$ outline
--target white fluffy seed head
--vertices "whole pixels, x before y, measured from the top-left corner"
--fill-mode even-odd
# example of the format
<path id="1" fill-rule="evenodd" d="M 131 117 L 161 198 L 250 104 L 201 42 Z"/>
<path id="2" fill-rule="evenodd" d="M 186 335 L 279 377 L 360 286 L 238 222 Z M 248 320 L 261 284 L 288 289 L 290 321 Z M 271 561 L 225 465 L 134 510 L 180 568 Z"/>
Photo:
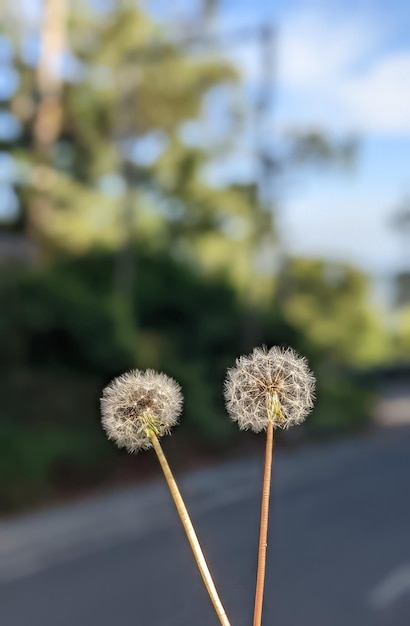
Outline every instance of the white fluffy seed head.
<path id="1" fill-rule="evenodd" d="M 171 427 L 175 425 L 182 410 L 183 398 L 180 386 L 176 381 L 162 373 L 151 370 L 142 371 L 135 369 L 116 378 L 104 388 L 101 400 L 102 425 L 109 439 L 114 440 L 119 447 L 124 447 L 130 452 L 135 452 L 140 449 L 149 449 L 152 445 L 148 432 L 154 432 L 158 437 L 170 432 Z"/>
<path id="2" fill-rule="evenodd" d="M 266 347 L 254 349 L 250 355 L 239 357 L 236 361 L 236 366 L 228 370 L 225 382 L 225 399 L 228 412 L 232 420 L 236 421 L 241 429 L 245 430 L 250 429 L 256 432 L 264 431 L 270 421 L 277 427 L 285 429 L 292 425 L 302 423 L 313 407 L 314 401 L 315 378 L 308 366 L 306 359 L 297 355 L 293 349 L 289 348 L 285 349 L 275 346 L 268 350 Z"/>

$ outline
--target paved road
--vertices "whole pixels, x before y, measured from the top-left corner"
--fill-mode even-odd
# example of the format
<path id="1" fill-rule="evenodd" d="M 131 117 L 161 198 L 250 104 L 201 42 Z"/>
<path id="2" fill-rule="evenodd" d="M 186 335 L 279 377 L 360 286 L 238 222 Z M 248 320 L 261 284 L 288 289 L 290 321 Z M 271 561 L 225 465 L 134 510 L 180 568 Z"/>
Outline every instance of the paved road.
<path id="1" fill-rule="evenodd" d="M 370 436 L 276 454 L 274 469 L 275 495 L 272 506 L 264 622 L 268 626 L 410 626 L 410 428 L 380 430 Z M 87 502 L 0 523 L 0 626 L 218 626 L 218 622 L 212 612 L 163 482 L 101 496 Z M 251 625 L 258 523 L 261 459 L 252 459 L 193 473 L 181 483 L 233 626 Z"/>

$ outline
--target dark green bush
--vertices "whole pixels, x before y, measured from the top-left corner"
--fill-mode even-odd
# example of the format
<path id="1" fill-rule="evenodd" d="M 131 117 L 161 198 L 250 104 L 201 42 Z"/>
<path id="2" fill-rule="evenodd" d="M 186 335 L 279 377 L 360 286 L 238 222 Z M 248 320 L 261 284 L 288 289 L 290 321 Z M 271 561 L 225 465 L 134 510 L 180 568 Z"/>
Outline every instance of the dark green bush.
<path id="1" fill-rule="evenodd" d="M 152 367 L 166 372 L 181 383 L 185 397 L 185 407 L 177 437 L 208 450 L 220 451 L 241 435 L 226 417 L 222 388 L 227 367 L 233 365 L 236 357 L 251 350 L 254 345 L 290 345 L 308 356 L 319 376 L 317 408 L 307 423 L 311 431 L 323 434 L 353 429 L 361 425 L 366 415 L 368 394 L 350 374 L 337 368 L 328 354 L 311 343 L 301 331 L 288 322 L 276 303 L 258 308 L 240 300 L 233 288 L 223 279 L 206 279 L 166 254 L 152 255 L 138 251 L 131 303 L 127 303 L 113 291 L 115 257 L 97 253 L 76 259 L 65 259 L 42 271 L 8 274 L 0 279 L 0 343 L 2 351 L 0 386 L 1 407 L 0 424 L 0 508 L 4 510 L 32 503 L 74 486 L 102 479 L 115 460 L 125 458 L 104 437 L 99 422 L 98 399 L 102 388 L 111 378 L 128 369 Z"/>

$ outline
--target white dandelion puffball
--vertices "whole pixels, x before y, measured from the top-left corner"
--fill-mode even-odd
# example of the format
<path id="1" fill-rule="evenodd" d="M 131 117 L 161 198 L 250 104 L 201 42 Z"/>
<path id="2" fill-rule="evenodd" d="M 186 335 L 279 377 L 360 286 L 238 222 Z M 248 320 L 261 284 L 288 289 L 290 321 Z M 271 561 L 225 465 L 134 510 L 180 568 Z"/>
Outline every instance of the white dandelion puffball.
<path id="1" fill-rule="evenodd" d="M 306 359 L 298 355 L 290 348 L 285 349 L 275 346 L 271 348 L 255 348 L 250 355 L 239 357 L 236 361 L 236 365 L 228 370 L 225 382 L 225 398 L 227 410 L 232 420 L 236 421 L 242 430 L 252 429 L 255 433 L 266 429 L 270 421 L 276 427 L 287 429 L 289 426 L 302 423 L 313 407 L 314 402 L 315 378 L 308 366 Z"/>
<path id="2" fill-rule="evenodd" d="M 171 427 L 175 425 L 182 410 L 183 398 L 180 386 L 176 381 L 162 373 L 151 370 L 142 371 L 135 369 L 116 378 L 104 388 L 101 400 L 102 425 L 109 439 L 114 440 L 119 447 L 124 447 L 130 452 L 135 452 L 140 449 L 149 449 L 152 445 L 149 433 L 161 436 L 170 432 Z"/>

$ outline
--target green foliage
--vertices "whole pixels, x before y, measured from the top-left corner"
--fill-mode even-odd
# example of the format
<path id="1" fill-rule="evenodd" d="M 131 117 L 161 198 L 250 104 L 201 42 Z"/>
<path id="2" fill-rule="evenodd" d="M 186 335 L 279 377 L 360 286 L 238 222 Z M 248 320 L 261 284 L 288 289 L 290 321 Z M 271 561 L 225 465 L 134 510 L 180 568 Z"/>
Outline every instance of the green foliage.
<path id="1" fill-rule="evenodd" d="M 327 365 L 326 370 L 322 367 L 318 372 L 317 404 L 308 422 L 308 426 L 311 432 L 319 436 L 331 436 L 342 433 L 350 433 L 361 429 L 368 424 L 369 412 L 373 397 L 371 388 L 367 382 L 356 374 L 344 370 L 338 367 Z"/>
<path id="2" fill-rule="evenodd" d="M 22 428 L 13 421 L 5 419 L 3 414 L 0 423 L 0 513 L 35 504 L 67 489 L 75 487 L 80 490 L 107 475 L 110 465 L 110 455 L 106 442 L 98 438 L 94 432 L 88 432 L 82 425 L 76 429 L 51 423 L 40 426 Z"/>
<path id="3" fill-rule="evenodd" d="M 168 41 L 163 30 L 136 6 L 117 4 L 116 9 L 107 13 L 91 9 L 85 2 L 71 3 L 68 43 L 73 58 L 77 63 L 75 80 L 65 82 L 60 102 L 62 122 L 59 137 L 47 162 L 32 150 L 36 91 L 36 69 L 22 64 L 16 48 L 15 64 L 20 74 L 20 85 L 8 105 L 22 124 L 22 133 L 10 148 L 26 175 L 20 178 L 17 185 L 23 211 L 28 213 L 38 238 L 50 248 L 80 253 L 99 245 L 118 248 L 125 239 L 133 239 L 143 213 L 157 212 L 159 195 L 163 197 L 173 225 L 179 225 L 181 231 L 192 221 L 203 223 L 209 219 L 214 223 L 232 210 L 234 199 L 228 200 L 222 190 L 213 189 L 200 180 L 199 171 L 210 158 L 204 150 L 190 148 L 179 140 L 183 123 L 201 118 L 204 98 L 217 87 L 238 81 L 237 73 L 232 64 L 214 56 L 194 58 Z M 105 193 L 102 183 L 105 177 L 114 177 L 124 189 L 144 181 L 144 192 L 133 198 L 131 231 L 124 233 L 122 214 L 126 192 Z M 163 158 L 150 166 L 138 167 L 133 156 L 140 151 L 137 139 L 154 143 L 159 141 L 164 151 Z M 36 192 L 43 194 L 50 206 L 46 219 L 39 220 L 31 199 Z M 171 201 L 178 202 L 186 209 L 180 214 L 172 210 Z M 147 203 L 147 185 L 158 196 Z M 243 206 L 240 194 L 235 194 Z"/>
<path id="4" fill-rule="evenodd" d="M 395 352 L 399 360 L 403 363 L 408 364 L 410 359 L 410 305 L 402 306 L 397 313 L 396 326 L 393 341 L 394 339 L 394 344 Z"/>
<path id="5" fill-rule="evenodd" d="M 114 376 L 133 367 L 158 369 L 176 378 L 182 385 L 185 396 L 184 414 L 175 436 L 187 439 L 203 448 L 216 451 L 227 446 L 240 435 L 226 417 L 222 389 L 226 370 L 240 354 L 247 353 L 256 345 L 290 345 L 310 357 L 312 367 L 319 374 L 318 407 L 307 424 L 316 432 L 325 433 L 355 428 L 362 424 L 369 398 L 367 390 L 338 365 L 343 354 L 336 339 L 331 343 L 316 342 L 310 325 L 300 326 L 283 313 L 283 306 L 288 306 L 290 291 L 282 293 L 283 305 L 273 302 L 256 307 L 242 298 L 226 279 L 206 277 L 166 253 L 154 253 L 140 248 L 135 257 L 136 268 L 132 306 L 124 309 L 123 302 L 111 294 L 115 255 L 99 252 L 75 258 L 68 257 L 41 271 L 19 274 L 1 281 L 2 314 L 0 318 L 0 340 L 5 351 L 0 389 L 2 399 L 1 442 L 4 449 L 0 479 L 0 493 L 6 506 L 15 506 L 29 497 L 39 499 L 50 496 L 57 490 L 79 480 L 101 479 L 115 458 L 113 446 L 104 440 L 99 421 L 98 398 L 102 387 Z M 336 325 L 341 324 L 335 297 L 321 292 L 320 280 L 310 266 L 307 278 L 317 312 L 332 312 Z M 290 280 L 287 284 L 295 298 L 306 289 L 301 277 L 297 290 Z"/>
<path id="6" fill-rule="evenodd" d="M 316 407 L 306 425 L 314 434 L 328 435 L 360 429 L 368 422 L 372 404 L 372 392 L 366 379 L 354 373 L 355 369 L 361 370 L 385 362 L 391 357 L 391 344 L 388 334 L 381 324 L 381 316 L 371 307 L 367 279 L 362 273 L 346 264 L 310 259 L 293 258 L 288 260 L 278 279 L 278 294 L 283 315 L 293 327 L 299 330 L 299 346 L 302 353 L 308 355 L 318 380 Z"/>
<path id="7" fill-rule="evenodd" d="M 8 368 L 16 363 L 26 363 L 34 367 L 64 368 L 69 370 L 103 373 L 117 371 L 128 367 L 133 363 L 136 346 L 135 331 L 124 303 L 110 294 L 100 298 L 80 280 L 64 268 L 56 266 L 48 272 L 38 272 L 22 276 L 14 282 L 7 280 L 0 283 L 0 298 L 4 303 L 0 327 L 0 340 L 4 349 Z"/>
<path id="8" fill-rule="evenodd" d="M 317 260 L 296 258 L 289 259 L 279 278 L 278 292 L 283 308 L 284 316 L 304 334 L 307 351 L 311 345 L 321 358 L 331 358 L 336 362 L 352 366 L 368 366 L 383 362 L 390 357 L 391 351 L 388 335 L 382 325 L 381 316 L 371 305 L 368 290 L 368 281 L 364 274 L 346 264 Z"/>
<path id="9" fill-rule="evenodd" d="M 19 74 L 19 87 L 8 104 L 23 128 L 19 137 L 6 147 L 15 160 L 17 176 L 12 181 L 19 195 L 21 214 L 13 228 L 22 230 L 36 241 L 42 264 L 35 268 L 4 268 L 0 275 L 0 341 L 2 356 L 0 364 L 0 501 L 4 510 L 52 497 L 56 492 L 103 479 L 112 462 L 123 457 L 105 440 L 99 424 L 98 397 L 105 383 L 126 369 L 152 367 L 173 376 L 182 384 L 185 395 L 184 415 L 176 436 L 213 451 L 228 446 L 239 433 L 225 415 L 222 387 L 227 367 L 256 345 L 290 345 L 310 358 L 313 369 L 319 373 L 318 407 L 308 424 L 317 432 L 343 430 L 361 425 L 368 401 L 367 392 L 347 367 L 379 363 L 388 353 L 383 332 L 368 302 L 366 280 L 361 273 L 342 265 L 291 258 L 276 279 L 265 269 L 275 244 L 272 212 L 258 198 L 256 182 L 213 187 L 204 176 L 204 169 L 229 148 L 233 128 L 219 139 L 218 155 L 204 145 L 183 142 L 185 123 L 201 123 L 206 99 L 239 79 L 234 67 L 213 53 L 195 59 L 166 38 L 166 29 L 157 25 L 134 3 L 117 1 L 112 11 L 95 11 L 88 2 L 72 1 L 67 35 L 76 77 L 63 85 L 61 103 L 62 129 L 48 156 L 33 150 L 37 92 L 35 68 L 22 62 L 16 37 L 14 65 Z M 335 145 L 316 132 L 292 138 L 283 167 L 346 160 L 352 149 L 347 143 Z M 127 299 L 121 296 L 118 284 L 124 278 L 120 259 L 122 248 L 131 268 Z M 139 163 L 141 142 L 147 142 L 158 150 L 157 158 Z"/>

